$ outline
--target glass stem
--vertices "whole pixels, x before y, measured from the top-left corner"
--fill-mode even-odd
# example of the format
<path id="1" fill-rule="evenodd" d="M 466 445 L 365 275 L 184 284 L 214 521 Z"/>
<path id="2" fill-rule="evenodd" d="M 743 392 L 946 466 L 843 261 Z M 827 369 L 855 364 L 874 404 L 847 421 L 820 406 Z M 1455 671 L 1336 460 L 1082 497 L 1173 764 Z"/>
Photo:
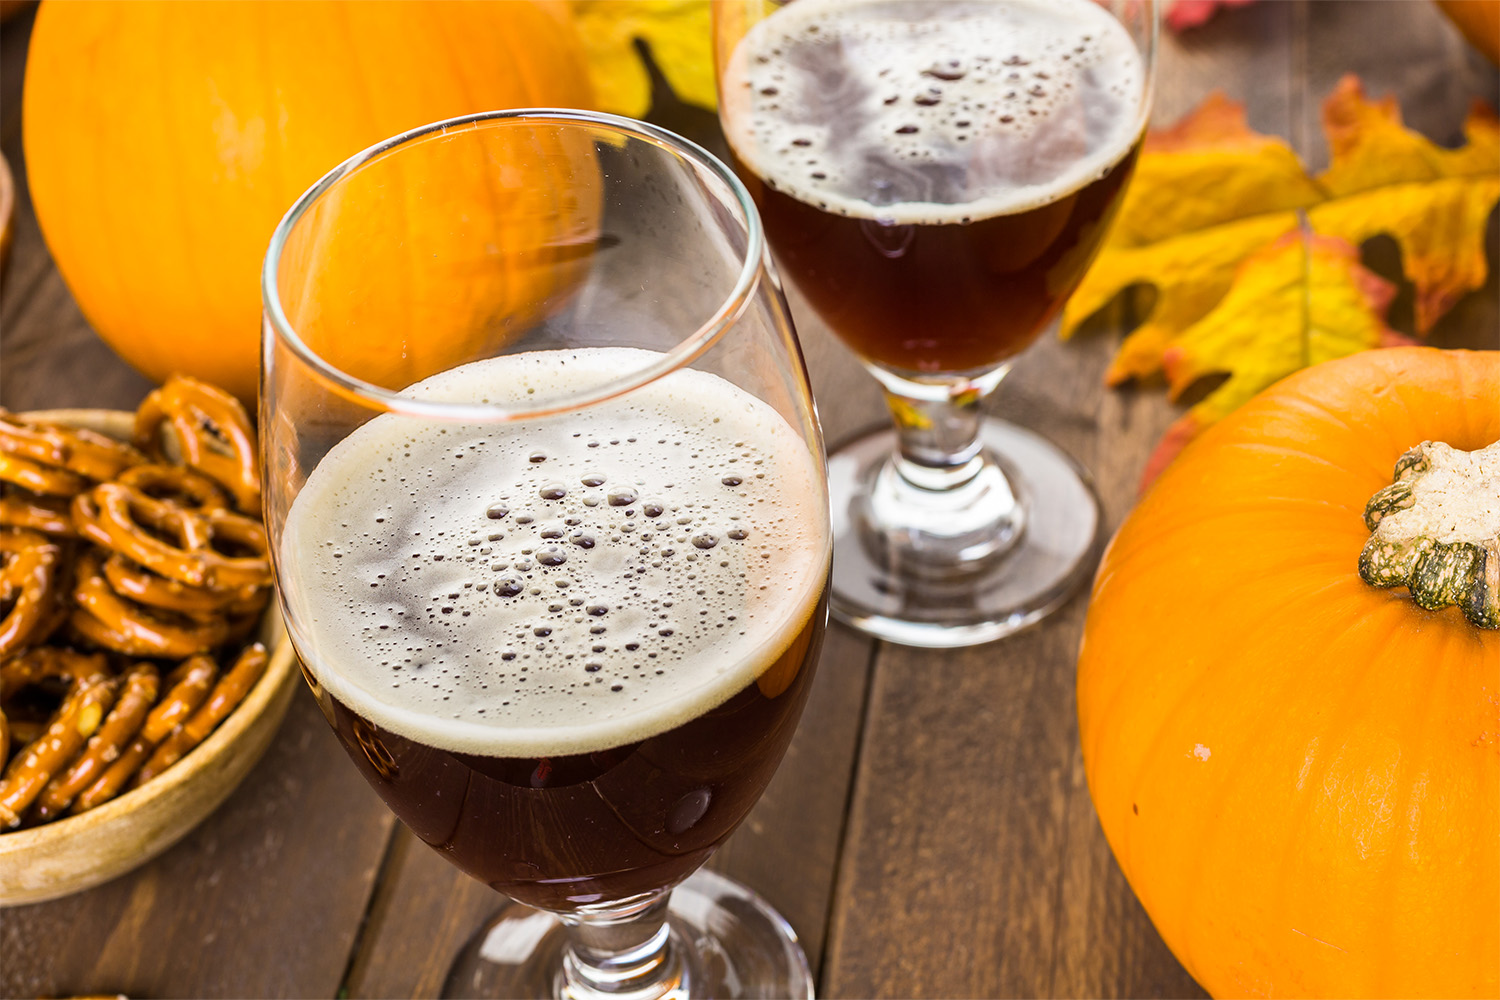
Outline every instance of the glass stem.
<path id="1" fill-rule="evenodd" d="M 687 996 L 687 977 L 682 955 L 672 942 L 667 918 L 670 890 L 653 893 L 608 910 L 559 915 L 567 929 L 570 944 L 565 953 L 561 995 L 572 1000 L 595 1000 L 606 997 L 616 1000 L 651 1000 L 672 996 Z"/>
<path id="2" fill-rule="evenodd" d="M 1009 478 L 983 443 L 981 405 L 1008 372 L 1008 364 L 978 376 L 919 381 L 871 367 L 883 386 L 896 429 L 897 447 L 890 460 L 874 470 L 864 517 L 868 543 L 890 549 L 917 572 L 927 562 L 944 572 L 960 566 L 970 572 L 982 561 L 1008 550 L 1020 539 L 1025 514 Z"/>

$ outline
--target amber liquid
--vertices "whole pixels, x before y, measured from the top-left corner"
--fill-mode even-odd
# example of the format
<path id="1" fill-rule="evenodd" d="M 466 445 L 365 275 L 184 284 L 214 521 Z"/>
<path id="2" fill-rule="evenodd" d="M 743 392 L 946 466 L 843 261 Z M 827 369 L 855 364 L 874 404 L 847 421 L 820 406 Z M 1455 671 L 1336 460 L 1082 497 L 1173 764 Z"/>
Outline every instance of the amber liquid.
<path id="1" fill-rule="evenodd" d="M 309 680 L 342 744 L 366 779 L 410 830 L 464 871 L 522 903 L 559 912 L 673 886 L 697 869 L 739 824 L 760 797 L 785 752 L 805 704 L 826 621 L 826 592 L 800 632 L 760 678 L 723 704 L 674 729 L 633 744 L 587 754 L 519 759 L 460 754 L 416 742 L 370 723 Z"/>
<path id="2" fill-rule="evenodd" d="M 736 163 L 759 208 L 779 263 L 841 340 L 863 358 L 899 373 L 961 373 L 988 370 L 1021 352 L 1048 326 L 1081 280 L 1107 232 L 1138 156 L 1139 144 L 1098 179 L 1057 200 L 1031 210 L 950 224 L 888 226 L 827 211 L 768 186 Z"/>

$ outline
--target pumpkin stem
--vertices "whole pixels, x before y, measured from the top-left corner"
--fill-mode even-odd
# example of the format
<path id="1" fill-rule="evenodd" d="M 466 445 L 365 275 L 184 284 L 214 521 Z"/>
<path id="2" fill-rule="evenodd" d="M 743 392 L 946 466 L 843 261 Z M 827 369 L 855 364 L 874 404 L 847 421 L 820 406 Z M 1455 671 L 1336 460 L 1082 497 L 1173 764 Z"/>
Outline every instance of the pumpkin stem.
<path id="1" fill-rule="evenodd" d="M 1479 628 L 1500 629 L 1500 441 L 1473 452 L 1458 450 L 1440 442 L 1425 442 L 1402 455 L 1395 465 L 1394 482 L 1371 496 L 1363 517 L 1372 534 L 1359 556 L 1359 574 L 1366 583 L 1378 587 L 1406 586 L 1416 604 L 1430 611 L 1457 604 L 1467 619 Z"/>

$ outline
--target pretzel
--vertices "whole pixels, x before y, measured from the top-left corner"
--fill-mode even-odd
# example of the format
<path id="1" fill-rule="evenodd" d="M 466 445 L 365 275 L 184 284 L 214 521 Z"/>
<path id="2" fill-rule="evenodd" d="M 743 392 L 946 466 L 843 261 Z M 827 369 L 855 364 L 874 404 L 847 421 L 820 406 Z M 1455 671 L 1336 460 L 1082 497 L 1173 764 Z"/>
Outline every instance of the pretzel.
<path id="1" fill-rule="evenodd" d="M 50 678 L 60 680 L 67 684 L 89 681 L 108 672 L 101 654 L 84 654 L 65 648 L 46 646 L 33 648 L 18 656 L 10 657 L 0 663 L 0 698 L 9 698 L 22 688 Z M 13 723 L 13 729 L 20 730 L 21 723 Z"/>
<path id="2" fill-rule="evenodd" d="M 74 799 L 70 812 L 76 814 L 92 809 L 116 795 L 152 753 L 155 747 L 177 726 L 192 715 L 204 701 L 218 674 L 218 669 L 212 658 L 207 656 L 195 656 L 182 663 L 167 679 L 169 691 L 150 712 L 135 739 L 94 782 Z"/>
<path id="3" fill-rule="evenodd" d="M 0 481 L 8 482 L 34 493 L 69 497 L 79 494 L 88 484 L 83 477 L 66 469 L 51 467 L 8 453 L 0 452 Z"/>
<path id="4" fill-rule="evenodd" d="M 56 775 L 46 785 L 33 806 L 30 819 L 41 823 L 60 816 L 76 796 L 103 773 L 141 729 L 158 693 L 160 679 L 155 666 L 139 662 L 120 679 L 121 689 L 112 710 L 81 752 L 63 772 Z"/>
<path id="5" fill-rule="evenodd" d="M 97 667 L 97 672 L 76 676 L 62 703 L 52 717 L 45 733 L 20 751 L 0 779 L 0 825 L 11 827 L 19 825 L 22 815 L 55 773 L 74 756 L 98 727 L 116 697 L 116 682 L 105 670 L 103 656 L 96 656 L 89 661 Z"/>
<path id="6" fill-rule="evenodd" d="M 23 528 L 61 537 L 76 537 L 77 533 L 73 525 L 69 501 L 62 498 L 34 495 L 19 490 L 0 492 L 0 526 Z"/>
<path id="7" fill-rule="evenodd" d="M 201 512 L 218 509 L 227 509 L 228 503 L 224 491 L 211 479 L 180 466 L 151 463 L 135 466 L 122 472 L 114 481 L 136 488 L 149 497 L 176 506 Z"/>
<path id="8" fill-rule="evenodd" d="M 115 478 L 122 470 L 144 461 L 144 456 L 132 446 L 87 429 L 24 421 L 7 412 L 0 411 L 0 452 L 47 468 L 64 470 L 89 479 L 103 481 Z"/>
<path id="9" fill-rule="evenodd" d="M 259 512 L 261 491 L 254 432 L 245 411 L 237 399 L 222 390 L 186 376 L 174 375 L 160 388 L 148 395 L 136 412 L 135 441 L 140 450 L 161 457 L 161 427 L 169 421 L 178 441 L 186 464 L 224 486 L 233 497 L 237 508 L 243 512 Z"/>
<path id="10" fill-rule="evenodd" d="M 264 673 L 269 657 L 264 646 L 257 643 L 245 648 L 231 669 L 221 677 L 205 703 L 188 719 L 179 725 L 156 748 L 154 752 L 132 779 L 131 786 L 136 787 L 170 767 L 195 747 L 229 715 Z"/>
<path id="11" fill-rule="evenodd" d="M 22 529 L 0 527 L 0 616 L 0 657 L 16 652 L 28 643 L 41 641 L 43 628 L 53 610 L 60 579 L 61 547 L 42 535 Z"/>
<path id="12" fill-rule="evenodd" d="M 205 652 L 221 644 L 227 633 L 227 622 L 222 618 L 198 619 L 127 602 L 111 589 L 101 570 L 101 556 L 91 550 L 78 559 L 78 577 L 73 594 L 77 606 L 68 618 L 71 627 L 94 644 L 129 655 L 179 658 Z"/>
<path id="13" fill-rule="evenodd" d="M 269 586 L 273 579 L 265 530 L 257 520 L 223 510 L 191 511 L 151 498 L 134 487 L 107 482 L 73 499 L 72 514 L 80 535 L 112 551 L 123 554 L 146 569 L 187 584 L 219 590 L 243 586 Z M 230 546 L 250 555 L 229 555 L 219 550 Z"/>
<path id="14" fill-rule="evenodd" d="M 256 594 L 259 588 L 245 587 L 221 591 L 195 587 L 150 572 L 115 552 L 103 563 L 103 572 L 112 589 L 120 596 L 151 607 L 184 613 L 192 616 L 211 615 L 224 612 Z"/>

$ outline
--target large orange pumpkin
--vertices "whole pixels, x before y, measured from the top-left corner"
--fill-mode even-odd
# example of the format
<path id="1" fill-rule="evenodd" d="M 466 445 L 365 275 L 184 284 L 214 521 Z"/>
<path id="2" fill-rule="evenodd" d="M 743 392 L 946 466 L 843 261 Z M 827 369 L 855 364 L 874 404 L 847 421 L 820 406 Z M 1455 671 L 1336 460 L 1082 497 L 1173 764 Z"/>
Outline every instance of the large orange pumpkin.
<path id="1" fill-rule="evenodd" d="M 118 353 L 154 379 L 178 369 L 225 386 L 247 400 L 255 394 L 259 329 L 259 269 L 274 225 L 298 195 L 342 159 L 386 137 L 428 122 L 476 111 L 519 106 L 586 106 L 592 101 L 583 58 L 566 7 L 556 2 L 442 3 L 419 0 L 177 3 L 140 0 L 130 3 L 47 0 L 36 15 L 24 91 L 24 143 L 32 196 L 43 233 L 61 272 L 90 322 Z M 520 298 L 533 302 L 545 292 L 529 285 Z M 504 301 L 483 304 L 489 316 L 505 311 Z M 509 221 L 503 213 L 488 221 L 499 230 Z M 547 243 L 536 233 L 520 242 Z"/>
<path id="2" fill-rule="evenodd" d="M 1124 872 L 1170 948 L 1214 996 L 1497 996 L 1500 976 L 1500 633 L 1472 625 L 1456 607 L 1423 611 L 1403 588 L 1375 589 L 1359 576 L 1366 502 L 1392 480 L 1394 466 L 1407 450 L 1427 440 L 1475 451 L 1500 439 L 1500 353 L 1409 348 L 1369 352 L 1310 368 L 1273 387 L 1192 444 L 1158 481 L 1111 542 L 1095 583 L 1078 670 L 1079 721 L 1088 780 L 1101 823 Z M 1500 477 L 1491 472 L 1476 494 L 1500 506 Z"/>

